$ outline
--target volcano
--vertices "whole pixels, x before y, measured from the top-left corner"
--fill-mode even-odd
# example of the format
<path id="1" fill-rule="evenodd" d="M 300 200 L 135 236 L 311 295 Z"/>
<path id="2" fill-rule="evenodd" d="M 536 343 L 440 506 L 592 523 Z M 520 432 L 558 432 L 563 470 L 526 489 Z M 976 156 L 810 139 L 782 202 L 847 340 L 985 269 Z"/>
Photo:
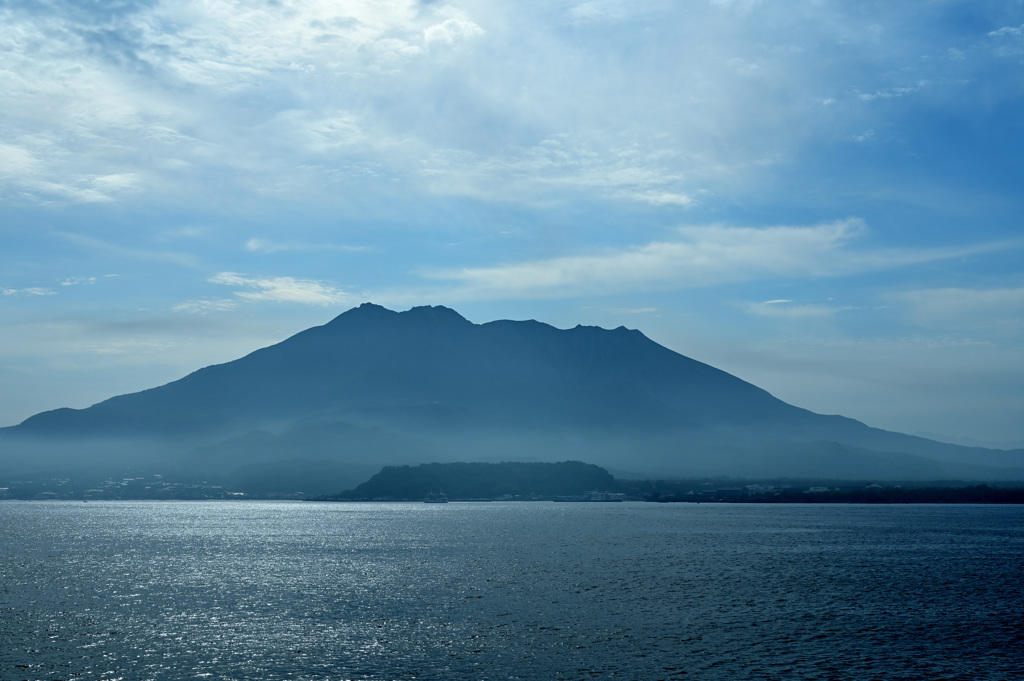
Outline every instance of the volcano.
<path id="1" fill-rule="evenodd" d="M 877 429 L 843 416 L 823 415 L 785 403 L 755 385 L 659 345 L 636 330 L 579 326 L 564 330 L 534 321 L 496 321 L 475 325 L 450 308 L 425 306 L 399 313 L 368 302 L 314 328 L 230 362 L 204 368 L 166 385 L 109 399 L 85 409 L 59 409 L 34 415 L 18 425 L 0 430 L 0 473 L 111 465 L 166 466 L 192 474 L 236 480 L 283 480 L 307 489 L 342 489 L 386 465 L 454 461 L 584 461 L 632 477 L 730 476 L 744 478 L 1024 480 L 1024 452 L 962 447 Z"/>

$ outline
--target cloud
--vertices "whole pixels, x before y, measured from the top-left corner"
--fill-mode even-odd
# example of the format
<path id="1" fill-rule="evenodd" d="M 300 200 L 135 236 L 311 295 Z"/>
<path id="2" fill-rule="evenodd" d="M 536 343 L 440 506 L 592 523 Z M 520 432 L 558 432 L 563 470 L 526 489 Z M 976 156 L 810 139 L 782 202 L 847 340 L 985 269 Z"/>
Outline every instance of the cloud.
<path id="1" fill-rule="evenodd" d="M 381 74 L 400 74 L 412 61 L 425 59 L 426 42 L 454 46 L 484 32 L 465 12 L 443 3 L 426 7 L 413 0 L 384 3 L 360 0 L 345 3 L 287 0 L 274 2 L 184 0 L 172 3 L 124 3 L 115 11 L 94 11 L 92 7 L 59 3 L 5 7 L 0 24 L 0 109 L 3 113 L 4 140 L 0 145 L 0 177 L 11 179 L 5 190 L 27 201 L 89 203 L 120 201 L 135 191 L 195 191 L 194 169 L 217 170 L 239 181 L 260 175 L 285 176 L 309 154 L 333 154 L 369 139 L 356 116 L 338 107 L 337 102 L 372 102 L 378 95 L 391 96 Z M 278 137 L 297 136 L 292 145 L 277 145 Z"/>
<path id="2" fill-rule="evenodd" d="M 624 314 L 628 315 L 641 314 L 650 314 L 658 312 L 658 308 L 650 307 L 640 307 L 638 308 L 613 308 L 606 311 L 612 314 Z"/>
<path id="3" fill-rule="evenodd" d="M 367 247 L 328 244 L 321 244 L 290 242 L 277 242 L 255 237 L 248 240 L 245 245 L 245 249 L 250 252 L 257 253 L 299 252 L 333 250 L 355 252 L 367 250 Z"/>
<path id="4" fill-rule="evenodd" d="M 357 296 L 345 292 L 329 284 L 313 280 L 288 277 L 252 277 L 232 272 L 222 272 L 210 278 L 208 282 L 244 289 L 235 292 L 236 296 L 247 302 L 265 302 L 296 303 L 306 305 L 352 305 L 360 302 Z"/>
<path id="5" fill-rule="evenodd" d="M 136 357 L 157 353 L 165 352 L 173 347 L 173 342 L 165 339 L 123 339 L 109 340 L 103 344 L 93 344 L 83 345 L 80 351 L 102 355 L 120 355 Z"/>
<path id="6" fill-rule="evenodd" d="M 8 178 L 8 180 L 26 176 L 36 171 L 40 164 L 33 154 L 22 146 L 14 145 L 0 142 L 0 177 Z"/>
<path id="7" fill-rule="evenodd" d="M 591 0 L 574 5 L 566 11 L 566 16 L 574 23 L 616 23 L 657 13 L 662 13 L 666 10 L 667 2 L 632 2 L 621 0 Z"/>
<path id="8" fill-rule="evenodd" d="M 127 260 L 146 260 L 166 262 L 188 268 L 195 268 L 198 263 L 198 258 L 191 254 L 172 251 L 155 251 L 130 247 L 112 243 L 83 234 L 64 232 L 56 232 L 57 235 L 83 248 Z"/>
<path id="9" fill-rule="evenodd" d="M 872 101 L 878 99 L 890 99 L 902 97 L 917 92 L 928 85 L 923 81 L 913 86 L 897 87 L 880 90 L 870 93 L 862 93 L 858 95 L 859 99 L 863 101 Z"/>
<path id="10" fill-rule="evenodd" d="M 719 0 L 713 4 L 596 0 L 553 5 L 351 0 L 121 2 L 115 12 L 80 3 L 8 3 L 0 27 L 0 106 L 5 122 L 0 164 L 16 181 L 16 194 L 28 201 L 108 203 L 138 198 L 224 205 L 224 197 L 278 197 L 340 200 L 337 188 L 369 176 L 382 194 L 399 182 L 429 193 L 509 201 L 586 196 L 666 207 L 692 207 L 703 190 L 734 189 L 764 177 L 765 167 L 835 139 L 890 125 L 886 112 L 865 110 L 856 97 L 896 99 L 938 78 L 908 35 L 882 43 L 857 13 L 829 3 L 810 12 L 746 0 Z M 871 20 L 898 30 L 909 13 L 882 9 Z M 1010 38 L 1017 29 L 1008 27 L 978 39 Z M 565 20 L 589 23 L 586 31 L 565 27 Z M 473 60 L 458 54 L 458 47 L 473 47 Z M 892 73 L 906 74 L 905 82 L 889 82 Z"/>
<path id="11" fill-rule="evenodd" d="M 782 77 L 783 65 L 802 73 L 810 62 L 790 56 L 764 60 L 764 41 L 752 40 L 744 19 L 717 24 L 718 11 L 705 7 L 676 12 L 670 3 L 631 3 L 607 0 L 577 4 L 567 10 L 578 20 L 641 20 L 658 28 L 656 39 L 636 50 L 606 49 L 543 20 L 551 10 L 525 8 L 514 22 L 496 7 L 413 2 L 222 2 L 185 0 L 127 5 L 116 12 L 11 11 L 0 39 L 12 66 L 0 76 L 0 107 L 19 134 L 10 154 L 21 167 L 36 162 L 30 189 L 40 201 L 112 202 L 136 192 L 185 192 L 217 202 L 220 192 L 262 186 L 293 195 L 344 182 L 360 168 L 415 183 L 426 177 L 427 188 L 441 193 L 516 200 L 572 188 L 612 199 L 686 208 L 709 182 L 753 170 L 758 160 L 775 157 L 798 132 L 815 128 L 794 117 L 798 77 Z M 463 60 L 435 47 L 470 43 L 486 35 L 474 60 Z M 753 68 L 759 85 L 737 82 L 730 58 Z M 194 170 L 217 176 L 218 195 L 206 194 Z M 664 61 L 666 31 L 679 32 L 671 41 L 672 61 Z M 750 2 L 726 3 L 734 9 L 750 9 Z M 758 116 L 738 116 L 735 112 L 757 109 Z M 547 142 L 560 139 L 569 143 L 555 149 Z M 644 68 L 651 59 L 664 67 Z"/>
<path id="12" fill-rule="evenodd" d="M 1024 333 L 1024 288 L 971 289 L 963 288 L 937 288 L 905 292 L 894 296 L 896 300 L 909 307 L 911 318 L 917 325 L 978 335 L 990 334 L 1019 336 Z"/>
<path id="13" fill-rule="evenodd" d="M 741 306 L 749 314 L 761 317 L 796 319 L 831 317 L 841 310 L 850 309 L 849 307 L 838 307 L 822 304 L 794 304 L 794 300 L 784 299 L 779 299 L 761 302 L 748 302 Z"/>
<path id="14" fill-rule="evenodd" d="M 932 249 L 853 249 L 854 242 L 868 233 L 866 225 L 856 218 L 808 227 L 780 226 L 757 229 L 719 225 L 677 228 L 674 240 L 658 241 L 625 249 L 492 266 L 446 269 L 423 272 L 426 277 L 459 284 L 462 295 L 469 297 L 528 298 L 586 294 L 603 294 L 632 290 L 693 288 L 776 277 L 808 278 L 841 276 L 905 266 L 987 252 L 1007 247 L 1005 242 Z"/>
<path id="15" fill-rule="evenodd" d="M 1024 53 L 1024 25 L 1015 27 L 1011 26 L 1004 27 L 990 32 L 988 36 L 994 40 L 995 44 L 994 52 L 997 56 L 1006 57 L 1016 57 Z"/>
<path id="16" fill-rule="evenodd" d="M 56 295 L 56 292 L 50 289 L 42 287 L 29 287 L 20 289 L 8 288 L 0 289 L 0 294 L 7 296 L 45 296 Z"/>
<path id="17" fill-rule="evenodd" d="M 1024 25 L 1017 27 L 1005 27 L 989 32 L 988 36 L 995 37 L 1006 37 L 1020 39 L 1024 39 Z"/>
<path id="18" fill-rule="evenodd" d="M 230 299 L 198 299 L 183 302 L 175 306 L 171 309 L 175 312 L 181 312 L 193 314 L 208 314 L 212 312 L 222 312 L 231 310 L 237 307 L 237 301 Z"/>
<path id="19" fill-rule="evenodd" d="M 82 285 L 91 285 L 96 283 L 98 277 L 92 276 L 90 277 L 69 277 L 60 282 L 60 285 L 64 287 Z"/>
<path id="20" fill-rule="evenodd" d="M 484 30 L 478 25 L 464 16 L 449 18 L 442 22 L 428 27 L 424 32 L 424 41 L 429 46 L 435 43 L 444 43 L 452 46 L 456 42 L 484 34 Z"/>
<path id="21" fill-rule="evenodd" d="M 747 13 L 756 7 L 761 4 L 761 0 L 712 0 L 712 4 L 727 9 L 735 10 L 741 13 Z"/>
<path id="22" fill-rule="evenodd" d="M 769 276 L 808 276 L 829 274 L 829 266 L 824 260 L 835 261 L 834 253 L 865 229 L 859 220 L 848 220 L 814 227 L 776 227 L 761 229 L 716 226 L 679 228 L 676 240 L 654 242 L 624 250 L 480 268 L 449 269 L 430 273 L 432 277 L 461 283 L 470 291 L 483 295 L 540 297 L 576 293 L 582 291 L 606 293 L 626 289 L 656 287 L 692 288 Z"/>
<path id="23" fill-rule="evenodd" d="M 13 190 L 22 196 L 36 196 L 43 200 L 61 199 L 76 203 L 99 203 L 110 202 L 129 194 L 142 186 L 142 175 L 134 172 L 99 174 L 66 173 L 66 168 L 74 163 L 73 159 L 64 158 L 65 154 L 48 140 L 27 138 L 19 146 L 0 142 L 0 177 L 6 182 L 6 191 L 0 190 L 0 196 Z"/>
<path id="24" fill-rule="evenodd" d="M 697 186 L 690 192 L 683 188 L 697 183 L 678 167 L 686 162 L 676 150 L 682 140 L 641 139 L 609 134 L 605 131 L 580 129 L 547 137 L 533 145 L 501 149 L 501 154 L 483 153 L 465 149 L 435 149 L 419 164 L 419 173 L 435 193 L 469 196 L 498 201 L 529 200 L 559 195 L 590 194 L 595 197 L 664 206 L 690 207 L 697 203 L 693 195 L 705 191 Z M 720 168 L 714 172 L 706 168 L 697 174 L 705 176 L 716 172 L 729 173 L 729 169 Z"/>
<path id="25" fill-rule="evenodd" d="M 327 154 L 366 148 L 373 145 L 373 135 L 364 129 L 364 125 L 357 114 L 341 109 L 328 112 L 314 112 L 291 109 L 276 114 L 263 128 L 269 134 L 276 135 L 283 139 L 285 143 L 295 145 L 316 155 Z"/>
<path id="26" fill-rule="evenodd" d="M 672 206 L 689 207 L 693 206 L 696 202 L 691 196 L 667 191 L 647 190 L 646 191 L 626 192 L 617 193 L 616 196 L 657 206 Z"/>
<path id="27" fill-rule="evenodd" d="M 1024 39 L 1024 26 L 1007 26 L 990 32 L 987 34 L 995 38 L 1002 36 L 1009 36 L 1013 38 L 1020 38 Z"/>
<path id="28" fill-rule="evenodd" d="M 285 0 L 277 3 L 220 3 L 199 1 L 162 4 L 142 14 L 136 22 L 143 28 L 145 56 L 182 79 L 206 87 L 226 88 L 230 91 L 255 87 L 278 72 L 300 74 L 321 69 L 337 72 L 393 68 L 393 60 L 416 55 L 421 51 L 416 44 L 431 13 L 420 13 L 414 1 L 381 3 L 359 0 L 344 3 L 326 2 L 302 2 Z M 162 54 L 152 49 L 158 46 L 164 50 Z"/>

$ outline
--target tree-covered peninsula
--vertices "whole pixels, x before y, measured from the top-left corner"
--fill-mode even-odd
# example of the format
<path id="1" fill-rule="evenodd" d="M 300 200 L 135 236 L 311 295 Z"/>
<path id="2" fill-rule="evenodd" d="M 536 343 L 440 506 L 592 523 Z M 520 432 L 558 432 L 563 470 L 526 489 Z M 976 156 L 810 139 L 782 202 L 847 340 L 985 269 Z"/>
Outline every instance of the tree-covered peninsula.
<path id="1" fill-rule="evenodd" d="M 414 466 L 387 466 L 369 480 L 348 491 L 329 497 L 338 500 L 421 500 L 430 492 L 442 492 L 451 500 L 494 499 L 505 497 L 547 499 L 580 495 L 587 491 L 617 489 L 617 482 L 608 471 L 598 466 L 575 461 L 566 461 L 555 463 L 527 462 L 479 463 L 433 463 Z"/>

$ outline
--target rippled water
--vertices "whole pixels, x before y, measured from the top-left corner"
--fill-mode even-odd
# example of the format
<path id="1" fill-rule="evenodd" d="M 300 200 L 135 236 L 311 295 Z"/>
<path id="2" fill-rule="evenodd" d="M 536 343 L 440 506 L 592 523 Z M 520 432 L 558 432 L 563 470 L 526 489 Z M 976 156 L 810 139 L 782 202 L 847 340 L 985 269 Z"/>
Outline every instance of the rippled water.
<path id="1" fill-rule="evenodd" d="M 1024 508 L 985 506 L 806 506 L 509 503 L 451 504 L 326 504 L 221 502 L 0 502 L 0 674 L 2 679 L 669 679 L 958 679 L 1024 679 Z"/>

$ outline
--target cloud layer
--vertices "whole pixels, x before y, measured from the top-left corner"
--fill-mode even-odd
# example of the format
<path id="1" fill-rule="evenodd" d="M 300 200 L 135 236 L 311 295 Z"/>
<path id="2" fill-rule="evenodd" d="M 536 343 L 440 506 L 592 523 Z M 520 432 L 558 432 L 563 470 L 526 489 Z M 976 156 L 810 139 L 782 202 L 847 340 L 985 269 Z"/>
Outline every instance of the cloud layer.
<path id="1" fill-rule="evenodd" d="M 932 44 L 908 30 L 918 18 L 893 7 L 870 17 L 831 2 L 806 12 L 756 3 L 651 3 L 639 8 L 608 2 L 501 5 L 477 3 L 244 1 L 122 2 L 107 12 L 77 3 L 8 3 L 0 12 L 1 104 L 5 113 L 0 152 L 8 200 L 86 202 L 124 201 L 138 195 L 202 193 L 202 181 L 212 179 L 266 195 L 312 193 L 325 200 L 324 189 L 386 176 L 442 194 L 536 201 L 574 189 L 617 200 L 686 208 L 700 201 L 701 192 L 721 193 L 762 176 L 766 168 L 788 163 L 807 146 L 854 140 L 885 142 L 875 131 L 885 129 L 895 99 L 935 104 L 963 96 L 964 86 L 1021 43 L 1012 25 L 957 38 L 956 45 Z M 871 71 L 880 62 L 887 65 L 884 78 Z"/>
<path id="2" fill-rule="evenodd" d="M 290 277 L 251 277 L 231 272 L 222 272 L 211 278 L 209 282 L 242 289 L 235 292 L 236 297 L 249 302 L 276 302 L 306 304 L 329 306 L 351 306 L 359 302 L 358 298 L 321 282 Z"/>
<path id="3" fill-rule="evenodd" d="M 844 276 L 966 256 L 1004 248 L 1005 244 L 978 244 L 940 249 L 930 248 L 885 249 L 857 248 L 853 244 L 868 232 L 861 220 L 850 219 L 811 227 L 780 226 L 764 228 L 745 228 L 720 225 L 676 228 L 672 240 L 659 241 L 615 251 L 485 267 L 444 270 L 428 273 L 431 278 L 457 282 L 473 295 L 485 297 L 531 297 L 580 295 L 585 292 L 609 293 L 654 288 L 683 289 L 774 278 L 812 278 Z"/>
<path id="4" fill-rule="evenodd" d="M 978 404 L 1024 399 L 993 377 L 1021 376 L 1022 203 L 1024 10 L 1019 3 L 954 0 L 938 3 L 770 3 L 753 0 L 488 2 L 473 0 L 127 0 L 115 3 L 9 0 L 0 4 L 0 320 L 9 343 L 0 344 L 0 373 L 10 394 L 39 394 L 38 401 L 9 400 L 8 413 L 24 416 L 65 403 L 56 367 L 109 385 L 108 395 L 134 383 L 142 357 L 173 358 L 181 374 L 316 323 L 367 299 L 389 305 L 450 304 L 475 320 L 533 317 L 564 326 L 635 324 L 682 351 L 698 347 L 704 360 L 773 382 L 765 388 L 785 394 L 803 360 L 826 387 L 813 395 L 846 395 L 852 380 L 838 347 L 855 354 L 865 396 L 897 389 L 886 380 L 915 365 L 889 404 L 894 418 L 912 402 L 924 405 L 902 429 L 940 431 L 955 410 L 945 407 L 939 425 L 923 423 L 940 385 L 978 395 L 982 385 L 954 368 L 968 365 L 993 388 Z M 958 427 L 977 438 L 990 418 L 967 405 Z M 1024 438 L 1014 419 L 1004 418 L 1002 439 Z M 76 352 L 68 338 L 83 327 L 91 330 Z M 756 374 L 773 361 L 787 370 Z M 886 400 L 862 398 L 865 411 Z M 35 385 L 55 386 L 48 398 Z"/>

